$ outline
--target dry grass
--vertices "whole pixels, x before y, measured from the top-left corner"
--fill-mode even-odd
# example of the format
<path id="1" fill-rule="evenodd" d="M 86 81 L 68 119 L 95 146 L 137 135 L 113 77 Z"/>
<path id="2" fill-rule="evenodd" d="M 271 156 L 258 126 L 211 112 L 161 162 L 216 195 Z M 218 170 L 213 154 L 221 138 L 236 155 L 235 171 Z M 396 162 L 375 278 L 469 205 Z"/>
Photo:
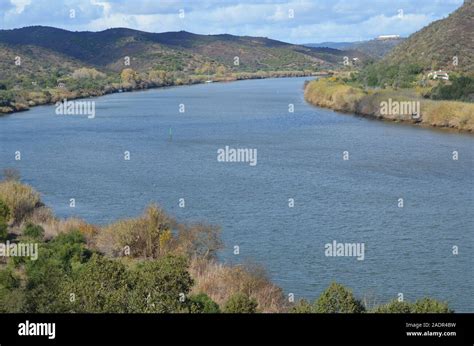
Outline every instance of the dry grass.
<path id="1" fill-rule="evenodd" d="M 242 292 L 256 299 L 258 303 L 258 308 L 260 312 L 270 313 L 283 312 L 287 311 L 288 306 L 282 289 L 270 282 L 265 272 L 261 267 L 253 265 L 241 266 L 232 266 L 224 265 L 213 260 L 200 259 L 195 258 L 191 261 L 190 268 L 190 272 L 195 282 L 192 293 L 205 293 L 221 306 L 234 294 L 238 292 Z"/>
<path id="2" fill-rule="evenodd" d="M 401 116 L 396 114 L 384 115 L 380 114 L 380 106 L 381 102 L 390 99 L 394 101 L 419 101 L 421 105 L 421 117 L 420 122 L 429 126 L 452 128 L 465 131 L 474 131 L 474 104 L 470 103 L 453 101 L 437 101 L 424 99 L 418 96 L 418 93 L 414 90 L 409 89 L 405 90 L 371 90 L 367 92 L 361 89 L 347 85 L 342 82 L 330 78 L 310 82 L 305 89 L 305 97 L 307 101 L 317 106 L 333 109 L 339 111 L 347 112 L 387 119 L 391 120 L 415 122 L 410 116 L 406 115 Z"/>
<path id="3" fill-rule="evenodd" d="M 366 95 L 362 90 L 341 83 L 336 81 L 332 78 L 309 82 L 305 90 L 305 97 L 307 101 L 319 106 L 345 112 L 356 112 L 358 102 Z"/>
<path id="4" fill-rule="evenodd" d="M 36 208 L 41 206 L 40 194 L 28 185 L 12 180 L 9 180 L 0 182 L 0 199 L 4 201 L 10 209 L 11 217 L 10 222 L 16 225 L 20 224 L 25 218 L 32 214 L 35 209 Z"/>
<path id="5" fill-rule="evenodd" d="M 150 205 L 142 216 L 135 218 L 121 220 L 110 225 L 104 228 L 98 232 L 96 242 L 98 249 L 102 252 L 111 256 L 119 256 L 123 255 L 125 247 L 129 247 L 132 257 L 155 258 L 163 254 L 164 249 L 168 247 L 168 242 L 171 241 L 170 232 L 173 221 L 164 211 L 155 205 Z"/>

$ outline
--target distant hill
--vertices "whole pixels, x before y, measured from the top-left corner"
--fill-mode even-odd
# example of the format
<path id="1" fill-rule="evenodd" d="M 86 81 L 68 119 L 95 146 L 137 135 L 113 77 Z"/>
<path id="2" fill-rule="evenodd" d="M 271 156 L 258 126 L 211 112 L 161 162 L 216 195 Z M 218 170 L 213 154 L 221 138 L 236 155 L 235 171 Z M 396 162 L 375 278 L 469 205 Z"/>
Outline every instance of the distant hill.
<path id="1" fill-rule="evenodd" d="M 394 39 L 384 39 L 386 40 L 375 39 L 366 41 L 346 42 L 328 42 L 309 44 L 304 45 L 308 47 L 319 48 L 326 47 L 340 50 L 349 51 L 358 51 L 367 55 L 373 58 L 379 59 L 383 57 L 391 51 L 395 47 L 403 42 L 404 42 L 405 38 L 398 38 Z"/>
<path id="2" fill-rule="evenodd" d="M 350 49 L 350 47 L 356 42 L 322 42 L 320 43 L 310 43 L 304 44 L 304 46 L 314 48 L 329 48 L 342 50 L 346 49 Z"/>
<path id="3" fill-rule="evenodd" d="M 464 5 L 444 19 L 432 23 L 426 27 L 410 36 L 408 39 L 393 49 L 382 61 L 383 64 L 391 66 L 400 64 L 413 63 L 419 65 L 423 70 L 440 69 L 454 70 L 470 74 L 474 73 L 474 2 L 466 2 Z M 458 58 L 459 63 L 456 67 L 453 63 L 454 56 Z"/>
<path id="4" fill-rule="evenodd" d="M 225 68 L 234 71 L 248 72 L 278 70 L 299 70 L 331 67 L 342 62 L 343 56 L 348 55 L 339 50 L 320 48 L 311 48 L 259 37 L 242 37 L 230 35 L 198 35 L 183 31 L 162 33 L 150 33 L 123 28 L 118 28 L 97 32 L 75 32 L 49 27 L 33 26 L 11 30 L 0 30 L 0 54 L 5 55 L 7 50 L 25 54 L 25 47 L 47 52 L 56 57 L 64 57 L 65 61 L 74 61 L 103 70 L 118 71 L 124 68 L 123 60 L 127 55 L 131 60 L 131 67 L 138 71 L 153 69 L 193 73 L 207 63 L 216 68 L 220 65 Z M 234 57 L 239 57 L 239 66 L 234 65 Z M 351 56 L 364 57 L 354 52 Z M 41 56 L 33 60 L 41 60 Z"/>
<path id="5" fill-rule="evenodd" d="M 26 109 L 35 105 L 55 102 L 59 100 L 101 95 L 111 92 L 144 89 L 154 87 L 200 83 L 208 81 L 226 81 L 253 78 L 304 76 L 318 71 L 342 67 L 346 56 L 364 61 L 367 57 L 359 51 L 349 52 L 328 48 L 313 48 L 296 45 L 261 37 L 235 36 L 226 34 L 218 35 L 199 35 L 183 31 L 178 32 L 150 33 L 124 28 L 117 28 L 96 32 L 73 32 L 52 27 L 33 26 L 12 30 L 0 30 L 0 114 Z"/>

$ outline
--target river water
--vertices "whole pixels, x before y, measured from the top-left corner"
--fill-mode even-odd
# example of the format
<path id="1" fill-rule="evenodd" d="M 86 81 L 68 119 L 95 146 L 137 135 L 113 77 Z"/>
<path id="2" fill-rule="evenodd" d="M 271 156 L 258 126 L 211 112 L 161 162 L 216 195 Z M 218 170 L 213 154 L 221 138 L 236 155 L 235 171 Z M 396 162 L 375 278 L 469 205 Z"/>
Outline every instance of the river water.
<path id="1" fill-rule="evenodd" d="M 364 119 L 314 107 L 303 101 L 303 78 L 287 78 L 197 85 L 109 95 L 87 100 L 95 102 L 96 117 L 55 115 L 55 106 L 44 106 L 0 118 L 0 168 L 11 167 L 19 169 L 23 180 L 40 191 L 45 202 L 61 217 L 77 216 L 94 223 L 105 224 L 116 219 L 140 214 L 148 203 L 155 201 L 172 215 L 183 221 L 204 221 L 222 226 L 222 234 L 226 247 L 220 254 L 222 260 L 230 263 L 257 262 L 266 268 L 272 280 L 297 298 L 313 299 L 334 280 L 354 289 L 356 295 L 380 302 L 388 301 L 401 293 L 410 301 L 425 296 L 445 300 L 457 311 L 474 312 L 474 223 L 473 218 L 474 136 L 442 132 Z M 246 162 L 218 162 L 217 151 L 226 147 L 257 150 L 257 164 L 253 166 Z M 334 242 L 364 245 L 364 256 L 326 256 L 325 246 Z M 76 199 L 76 208 L 69 208 L 70 197 Z M 15 161 L 15 151 L 21 151 L 21 161 Z M 124 160 L 124 151 L 130 152 L 130 160 Z M 459 160 L 453 160 L 453 151 L 459 152 Z M 181 198 L 185 201 L 185 208 L 178 206 Z M 239 246 L 239 255 L 234 255 L 234 246 Z M 458 246 L 458 254 L 453 254 L 453 246 Z M 399 198 L 403 198 L 403 208 L 399 207 Z M 343 160 L 345 150 L 349 160 Z"/>

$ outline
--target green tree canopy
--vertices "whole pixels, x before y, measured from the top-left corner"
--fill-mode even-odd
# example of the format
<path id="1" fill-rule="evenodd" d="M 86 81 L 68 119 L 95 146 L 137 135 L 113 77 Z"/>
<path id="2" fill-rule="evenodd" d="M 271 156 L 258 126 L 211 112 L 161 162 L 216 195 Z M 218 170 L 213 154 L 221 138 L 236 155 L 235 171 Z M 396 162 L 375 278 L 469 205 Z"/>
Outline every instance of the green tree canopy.
<path id="1" fill-rule="evenodd" d="M 318 313 L 360 313 L 365 311 L 365 309 L 360 301 L 355 298 L 350 290 L 346 288 L 340 284 L 333 282 L 320 296 L 315 302 L 314 307 L 314 311 Z"/>

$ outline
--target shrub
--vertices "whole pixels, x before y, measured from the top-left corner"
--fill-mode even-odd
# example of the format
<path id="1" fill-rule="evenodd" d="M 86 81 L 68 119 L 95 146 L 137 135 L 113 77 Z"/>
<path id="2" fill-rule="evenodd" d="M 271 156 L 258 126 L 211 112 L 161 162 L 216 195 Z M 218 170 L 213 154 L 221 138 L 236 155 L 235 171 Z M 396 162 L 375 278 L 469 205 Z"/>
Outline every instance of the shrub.
<path id="1" fill-rule="evenodd" d="M 400 302 L 397 300 L 392 301 L 387 304 L 378 306 L 374 308 L 371 312 L 378 313 L 449 313 L 453 312 L 448 306 L 448 304 L 444 302 L 441 302 L 431 298 L 425 298 L 417 300 L 415 303 L 404 302 Z"/>
<path id="2" fill-rule="evenodd" d="M 74 272 L 90 259 L 91 253 L 84 245 L 84 241 L 81 234 L 77 232 L 72 232 L 67 234 L 62 234 L 57 237 L 48 243 L 43 243 L 39 245 L 39 255 L 37 260 L 30 260 L 23 258 L 24 268 L 26 276 L 26 285 L 25 304 L 28 312 L 37 312 L 41 313 L 56 312 L 63 312 L 72 311 L 73 306 L 69 301 L 69 295 L 74 292 L 69 286 L 71 278 Z"/>
<path id="3" fill-rule="evenodd" d="M 131 281 L 125 266 L 118 261 L 109 259 L 99 255 L 93 255 L 91 259 L 83 266 L 79 268 L 71 280 L 68 280 L 64 289 L 62 290 L 65 296 L 72 294 L 74 298 L 70 304 L 70 309 L 76 312 L 99 313 L 124 313 L 128 311 L 128 303 Z"/>
<path id="4" fill-rule="evenodd" d="M 223 311 L 227 313 L 256 313 L 258 304 L 256 300 L 243 293 L 237 293 L 231 296 L 224 306 Z"/>
<path id="5" fill-rule="evenodd" d="M 4 201 L 0 200 L 0 222 L 8 223 L 10 216 L 10 210 L 9 208 Z"/>
<path id="6" fill-rule="evenodd" d="M 20 286 L 20 280 L 11 268 L 7 268 L 0 271 L 0 313 L 17 313 L 23 311 L 24 301 L 24 292 Z"/>
<path id="7" fill-rule="evenodd" d="M 221 306 L 233 295 L 239 292 L 243 292 L 256 299 L 260 311 L 270 313 L 283 312 L 287 310 L 287 301 L 281 288 L 272 283 L 266 274 L 262 267 L 254 265 L 241 266 L 243 265 L 232 266 L 224 265 L 213 260 L 208 260 L 200 258 L 195 258 L 191 260 L 190 272 L 195 282 L 193 293 L 205 293 Z"/>
<path id="8" fill-rule="evenodd" d="M 412 311 L 414 313 L 449 313 L 453 312 L 450 308 L 449 310 L 448 304 L 444 302 L 441 302 L 431 298 L 423 298 L 418 300 L 413 304 Z"/>
<path id="9" fill-rule="evenodd" d="M 23 234 L 24 236 L 39 240 L 42 240 L 44 236 L 44 230 L 41 226 L 30 223 L 27 223 L 24 229 L 23 230 Z"/>
<path id="10" fill-rule="evenodd" d="M 8 237 L 8 225 L 4 222 L 0 222 L 0 241 L 5 241 Z"/>
<path id="11" fill-rule="evenodd" d="M 377 313 L 410 313 L 412 309 L 411 304 L 407 302 L 401 302 L 397 300 L 392 300 L 392 301 L 386 304 L 377 306 L 370 312 Z"/>
<path id="12" fill-rule="evenodd" d="M 178 251 L 190 258 L 195 257 L 210 259 L 215 258 L 218 250 L 222 248 L 223 246 L 220 236 L 220 228 L 216 226 L 201 224 L 195 224 L 191 225 L 179 225 L 178 230 L 177 243 Z"/>
<path id="13" fill-rule="evenodd" d="M 164 211 L 155 205 L 151 205 L 146 210 L 144 214 L 138 218 L 122 220 L 108 226 L 98 234 L 97 241 L 98 248 L 103 252 L 110 255 L 117 256 L 123 254 L 123 249 L 127 246 L 131 248 L 131 257 L 157 258 L 160 254 L 160 236 L 171 229 L 172 220 Z"/>
<path id="14" fill-rule="evenodd" d="M 0 183 L 0 199 L 6 203 L 9 209 L 14 222 L 18 224 L 26 218 L 36 207 L 41 205 L 39 193 L 29 186 L 15 181 L 4 181 Z"/>
<path id="15" fill-rule="evenodd" d="M 185 306 L 186 298 L 193 284 L 193 280 L 188 272 L 188 262 L 184 257 L 172 256 L 166 256 L 157 260 L 145 261 L 139 264 L 137 268 L 132 273 L 133 288 L 129 298 L 129 305 L 131 312 L 154 312 L 165 313 L 182 311 Z"/>
<path id="16" fill-rule="evenodd" d="M 359 300 L 355 299 L 351 291 L 343 286 L 337 283 L 333 282 L 320 296 L 315 302 L 314 307 L 314 311 L 318 313 L 359 313 L 364 312 L 364 308 L 362 304 Z"/>
<path id="17" fill-rule="evenodd" d="M 209 296 L 204 293 L 199 294 L 190 296 L 188 300 L 189 312 L 194 313 L 220 313 L 220 309 L 218 304 L 212 300 Z"/>
<path id="18" fill-rule="evenodd" d="M 9 219 L 10 213 L 10 211 L 6 203 L 1 200 L 0 201 L 0 241 L 3 241 L 7 239 L 8 235 L 8 226 L 7 224 Z"/>
<path id="19" fill-rule="evenodd" d="M 313 312 L 313 308 L 311 304 L 305 299 L 301 299 L 291 308 L 289 312 L 294 313 L 311 313 Z"/>
<path id="20" fill-rule="evenodd" d="M 451 79 L 451 84 L 440 83 L 439 85 L 432 90 L 431 97 L 432 99 L 441 100 L 459 100 L 469 102 L 474 102 L 474 78 L 467 76 L 462 76 L 458 77 L 454 76 Z"/>

